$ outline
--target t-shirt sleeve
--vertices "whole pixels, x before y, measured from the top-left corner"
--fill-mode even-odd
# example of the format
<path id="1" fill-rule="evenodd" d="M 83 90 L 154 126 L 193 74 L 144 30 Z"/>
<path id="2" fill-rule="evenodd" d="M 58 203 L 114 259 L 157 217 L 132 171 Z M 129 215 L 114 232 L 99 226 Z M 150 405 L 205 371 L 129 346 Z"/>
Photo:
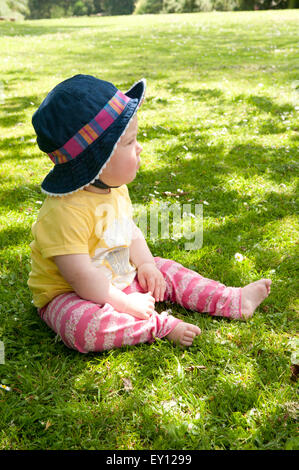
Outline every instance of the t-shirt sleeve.
<path id="1" fill-rule="evenodd" d="M 32 229 L 34 238 L 38 246 L 41 253 L 44 258 L 68 254 L 89 254 L 88 243 L 91 232 L 91 224 L 87 213 L 75 207 L 69 206 L 63 206 L 52 209 L 39 220 L 36 223 Z"/>

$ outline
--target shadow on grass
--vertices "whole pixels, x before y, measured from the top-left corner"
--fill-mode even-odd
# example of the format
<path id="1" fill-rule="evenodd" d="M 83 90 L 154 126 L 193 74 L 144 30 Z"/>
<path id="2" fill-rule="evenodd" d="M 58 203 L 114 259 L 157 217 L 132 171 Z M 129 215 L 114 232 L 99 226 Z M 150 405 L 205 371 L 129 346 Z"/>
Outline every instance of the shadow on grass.
<path id="1" fill-rule="evenodd" d="M 120 76 L 132 77 L 135 81 L 139 74 L 153 81 L 169 78 L 166 71 L 174 68 L 180 73 L 188 71 L 198 79 L 215 74 L 220 70 L 230 71 L 238 68 L 239 76 L 245 78 L 252 66 L 264 68 L 280 61 L 272 49 L 272 38 L 265 38 L 264 34 L 259 38 L 255 36 L 248 38 L 248 31 L 229 29 L 229 36 L 226 31 L 213 31 L 213 41 L 210 40 L 210 30 L 205 34 L 203 41 L 202 34 L 188 26 L 185 33 L 189 41 L 177 44 L 175 32 L 171 31 L 153 31 L 153 26 L 146 24 L 144 31 L 147 36 L 155 35 L 154 42 L 149 38 L 140 41 L 140 24 L 132 22 L 127 23 L 132 27 L 117 32 L 117 37 L 112 36 L 108 40 L 104 33 L 112 30 L 119 20 L 106 22 L 99 19 L 93 24 L 83 19 L 80 25 L 68 23 L 56 25 L 50 23 L 34 24 L 2 25 L 2 34 L 24 36 L 32 36 L 48 34 L 65 34 L 88 31 L 93 31 L 92 39 L 96 42 L 95 47 L 90 47 L 90 34 L 82 35 L 83 48 L 79 51 L 71 49 L 62 54 L 56 54 L 52 57 L 48 56 L 48 65 L 60 69 L 72 68 L 76 64 L 84 58 L 84 67 L 91 69 L 98 63 L 105 63 L 105 71 L 110 70 L 111 80 L 120 80 Z M 270 50 L 266 52 L 257 47 L 255 56 L 244 47 L 239 47 L 242 40 L 247 41 L 251 44 L 263 42 L 264 46 Z M 220 97 L 219 91 L 211 90 L 209 96 L 206 91 L 193 91 L 193 98 L 201 100 L 207 95 L 210 99 Z M 269 108 L 269 101 L 261 101 L 260 97 L 252 98 L 255 105 Z M 174 93 L 185 93 L 190 97 L 190 90 L 186 87 L 175 87 Z M 286 68 L 283 72 L 282 83 L 290 74 Z M 221 49 L 221 61 L 214 60 L 217 55 Z M 284 39 L 276 39 L 276 43 L 283 45 Z M 205 41 L 208 41 L 208 47 L 209 55 L 207 54 Z M 88 41 L 88 50 L 84 45 Z M 134 62 L 134 71 L 131 69 Z"/>
<path id="2" fill-rule="evenodd" d="M 155 152 L 159 161 L 169 165 L 166 170 L 155 170 L 155 177 L 158 181 L 164 171 L 166 177 L 170 168 L 174 173 L 178 172 L 181 178 L 185 173 L 187 185 L 192 185 L 195 173 L 198 178 L 198 187 L 200 187 L 200 182 L 205 180 L 204 175 L 209 172 L 209 188 L 215 184 L 221 185 L 219 178 L 233 173 L 249 178 L 255 175 L 266 177 L 276 183 L 281 183 L 282 177 L 284 182 L 288 182 L 294 179 L 294 171 L 298 170 L 296 159 L 297 150 L 294 146 L 288 154 L 286 147 L 273 147 L 256 144 L 253 140 L 246 143 L 234 145 L 228 152 L 223 144 L 210 144 L 211 137 L 204 133 L 206 129 L 217 127 L 213 126 L 201 128 L 201 123 L 182 128 L 159 125 L 155 126 L 143 126 L 140 132 L 140 143 L 158 139 L 165 142 L 163 147 L 156 146 Z M 186 157 L 186 145 L 188 149 L 188 161 Z M 279 128 L 274 128 L 272 132 L 277 132 Z M 174 143 L 170 140 L 174 137 L 176 138 Z M 147 176 L 152 172 L 146 171 Z"/>
<path id="3" fill-rule="evenodd" d="M 21 245 L 23 245 L 25 240 L 28 238 L 28 229 L 26 229 L 22 227 L 10 227 L 0 231 L 0 246 L 6 248 Z"/>
<path id="4" fill-rule="evenodd" d="M 18 124 L 24 120 L 25 112 L 28 108 L 32 108 L 32 115 L 37 107 L 36 103 L 38 103 L 40 98 L 36 95 L 31 95 L 29 96 L 20 96 L 16 97 L 6 98 L 4 104 L 1 105 L 1 110 L 3 117 L 0 118 L 0 125 L 3 127 L 10 128 Z M 23 75 L 22 78 L 23 81 Z"/>
<path id="5" fill-rule="evenodd" d="M 217 100 L 219 104 L 230 103 L 234 104 L 240 102 L 246 102 L 249 106 L 253 106 L 261 113 L 269 113 L 275 116 L 285 113 L 295 112 L 295 105 L 288 103 L 279 104 L 269 97 L 270 96 L 247 94 L 241 94 L 237 95 L 231 99 L 227 98 L 223 90 L 216 88 L 207 88 L 191 89 L 181 85 L 182 81 L 176 81 L 168 81 L 165 87 L 172 94 L 172 98 L 178 95 L 182 95 L 195 101 L 205 101 L 208 105 L 211 100 Z M 149 102 L 147 98 L 146 103 Z"/>
<path id="6" fill-rule="evenodd" d="M 194 90 L 187 87 L 181 86 L 181 81 L 169 81 L 166 85 L 166 89 L 168 89 L 174 96 L 182 94 L 186 97 L 200 101 L 208 101 L 212 99 L 219 99 L 219 102 L 221 102 L 221 98 L 224 98 L 225 94 L 221 89 L 215 88 L 211 89 L 205 88 Z"/>
<path id="7" fill-rule="evenodd" d="M 30 165 L 33 171 L 35 170 L 31 161 L 38 158 L 39 160 L 41 157 L 41 153 L 37 147 L 36 140 L 32 135 L 26 135 L 16 138 L 12 137 L 3 139 L 0 143 L 0 161 L 4 162 L 10 160 L 16 160 L 16 163 L 22 163 L 22 160 L 26 160 L 30 161 Z M 16 179 L 5 177 L 5 181 L 11 180 L 17 182 L 18 178 L 16 176 Z M 26 150 L 32 147 L 32 151 L 30 153 Z"/>
<path id="8" fill-rule="evenodd" d="M 287 103 L 280 105 L 276 103 L 267 96 L 257 95 L 248 95 L 250 96 L 242 95 L 238 95 L 235 100 L 241 99 L 245 101 L 250 105 L 254 106 L 262 112 L 265 113 L 270 113 L 274 115 L 277 115 L 285 113 L 289 113 L 295 111 L 295 106 L 291 104 Z"/>
<path id="9" fill-rule="evenodd" d="M 19 184 L 17 178 L 15 180 L 11 177 L 10 179 L 13 185 L 13 187 L 9 189 L 0 190 L 0 207 L 4 208 L 8 211 L 13 210 L 25 209 L 28 202 L 34 204 L 36 198 L 43 199 L 44 195 L 41 193 L 40 186 L 29 182 L 29 181 L 24 184 Z"/>
<path id="10" fill-rule="evenodd" d="M 57 25 L 51 25 L 51 20 L 38 24 L 39 19 L 35 24 L 34 21 L 18 23 L 12 24 L 7 22 L 0 24 L 0 36 L 34 36 L 40 36 L 52 34 L 63 33 L 72 33 L 86 28 L 91 29 L 97 29 L 101 28 L 105 29 L 109 29 L 114 26 L 112 22 L 106 25 L 99 19 L 97 24 L 80 24 L 80 25 L 61 23 Z"/>

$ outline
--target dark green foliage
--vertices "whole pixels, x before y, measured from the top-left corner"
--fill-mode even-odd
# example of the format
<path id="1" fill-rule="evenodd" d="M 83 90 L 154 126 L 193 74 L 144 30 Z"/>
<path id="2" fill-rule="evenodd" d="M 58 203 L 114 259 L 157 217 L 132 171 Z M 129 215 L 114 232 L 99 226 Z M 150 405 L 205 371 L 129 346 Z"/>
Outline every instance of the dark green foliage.
<path id="1" fill-rule="evenodd" d="M 135 12 L 139 14 L 152 13 L 176 13 L 193 12 L 217 10 L 219 11 L 246 10 L 259 10 L 274 9 L 295 8 L 299 7 L 299 0 L 137 0 Z"/>
<path id="2" fill-rule="evenodd" d="M 103 3 L 103 9 L 106 15 L 124 15 L 131 14 L 133 13 L 135 0 L 104 0 Z"/>
<path id="3" fill-rule="evenodd" d="M 259 10 L 295 8 L 299 8 L 299 0 L 42 0 L 2 0 L 0 3 L 0 16 L 7 18 L 13 17 L 17 19 L 23 18 L 30 19 L 49 18 L 103 14 L 110 16 L 115 15 L 146 14 L 171 13 L 184 13 L 216 10 L 217 11 Z"/>

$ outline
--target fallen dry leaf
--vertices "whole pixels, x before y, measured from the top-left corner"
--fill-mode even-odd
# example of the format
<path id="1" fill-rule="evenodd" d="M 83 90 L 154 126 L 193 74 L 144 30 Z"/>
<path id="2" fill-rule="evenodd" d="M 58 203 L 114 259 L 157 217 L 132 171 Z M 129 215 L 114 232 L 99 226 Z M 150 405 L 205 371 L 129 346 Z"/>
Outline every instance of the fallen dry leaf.
<path id="1" fill-rule="evenodd" d="M 26 401 L 31 400 L 35 399 L 34 398 L 34 395 L 30 395 L 26 397 L 25 398 Z"/>
<path id="2" fill-rule="evenodd" d="M 182 192 L 174 193 L 166 191 L 167 192 L 162 192 L 163 195 L 168 196 L 180 196 L 189 194 L 189 192 Z"/>
<path id="3" fill-rule="evenodd" d="M 291 367 L 291 380 L 293 381 L 297 381 L 299 372 L 299 365 L 295 364 L 292 364 Z"/>
<path id="4" fill-rule="evenodd" d="M 48 419 L 45 426 L 45 430 L 47 430 L 51 425 L 52 427 L 52 424 Z"/>
<path id="5" fill-rule="evenodd" d="M 187 371 L 192 371 L 197 369 L 202 370 L 202 369 L 206 369 L 206 367 L 202 365 L 195 366 L 194 365 L 190 366 L 184 369 Z"/>
<path id="6" fill-rule="evenodd" d="M 126 391 L 130 391 L 133 390 L 133 386 L 131 380 L 128 378 L 122 378 L 123 383 L 124 387 L 124 388 Z"/>

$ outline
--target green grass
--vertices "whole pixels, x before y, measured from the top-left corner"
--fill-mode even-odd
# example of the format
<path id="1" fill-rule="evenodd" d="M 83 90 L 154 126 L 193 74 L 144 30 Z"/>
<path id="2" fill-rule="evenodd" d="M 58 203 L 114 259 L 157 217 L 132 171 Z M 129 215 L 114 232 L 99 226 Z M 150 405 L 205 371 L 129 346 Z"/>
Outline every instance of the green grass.
<path id="1" fill-rule="evenodd" d="M 11 391 L 0 390 L 0 449 L 7 449 L 277 449 L 299 449 L 296 421 L 298 414 L 297 385 L 291 370 L 297 333 L 298 285 L 298 207 L 296 198 L 298 161 L 298 29 L 299 11 L 279 11 L 62 19 L 0 24 L 0 55 L 2 88 L 0 114 L 0 172 L 1 178 L 0 201 L 0 338 L 5 346 L 5 364 L 0 364 L 0 382 L 10 387 Z M 77 73 L 88 73 L 113 82 L 124 92 L 140 77 L 148 80 L 147 98 L 139 115 L 140 141 L 143 146 L 143 165 L 136 179 L 130 186 L 132 201 L 149 207 L 155 202 L 204 203 L 203 248 L 186 252 L 183 238 L 147 240 L 154 254 L 174 259 L 206 276 L 234 286 L 242 286 L 261 277 L 270 277 L 273 281 L 271 294 L 248 323 L 240 323 L 189 312 L 170 304 L 159 305 L 158 309 L 172 308 L 174 314 L 198 325 L 203 333 L 188 350 L 174 347 L 165 340 L 103 353 L 83 355 L 67 349 L 38 317 L 26 284 L 30 263 L 31 228 L 44 197 L 40 190 L 40 183 L 53 164 L 36 147 L 31 116 L 49 90 L 59 82 Z M 179 197 L 165 196 L 164 192 L 177 193 L 177 188 L 189 193 Z M 236 262 L 234 253 L 242 253 L 244 261 Z"/>

